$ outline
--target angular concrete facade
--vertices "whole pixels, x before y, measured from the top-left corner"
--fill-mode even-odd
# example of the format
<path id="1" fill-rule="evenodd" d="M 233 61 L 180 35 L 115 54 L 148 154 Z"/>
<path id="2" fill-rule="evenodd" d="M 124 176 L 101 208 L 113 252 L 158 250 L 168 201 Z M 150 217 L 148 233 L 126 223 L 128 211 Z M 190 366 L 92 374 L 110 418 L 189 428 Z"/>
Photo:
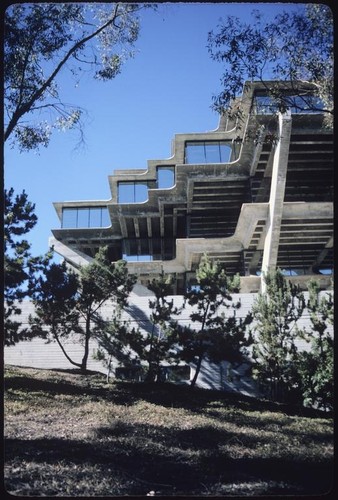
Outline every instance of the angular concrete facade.
<path id="1" fill-rule="evenodd" d="M 290 275 L 290 279 L 305 286 L 311 275 L 321 282 L 322 289 L 329 287 L 333 263 L 333 132 L 324 126 L 322 113 L 289 111 L 279 116 L 260 104 L 259 97 L 264 96 L 262 83 L 246 83 L 241 101 L 243 117 L 240 123 L 222 116 L 218 128 L 212 132 L 175 135 L 172 145 L 172 157 L 165 159 L 148 161 L 148 168 L 143 170 L 116 170 L 109 180 L 112 195 L 110 200 L 58 202 L 54 203 L 62 228 L 53 230 L 51 241 L 56 251 L 75 267 L 91 260 L 101 245 L 108 245 L 112 261 L 122 258 L 127 260 L 130 271 L 137 274 L 141 286 L 163 271 L 176 276 L 175 293 L 181 294 L 189 283 L 193 283 L 195 271 L 204 252 L 221 263 L 229 274 L 240 273 L 242 292 L 257 292 L 261 286 L 260 272 L 279 267 Z"/>
<path id="2" fill-rule="evenodd" d="M 136 321 L 142 329 L 150 316 L 148 282 L 163 271 L 176 277 L 172 299 L 178 305 L 187 286 L 194 283 L 195 272 L 204 253 L 221 263 L 229 275 L 239 273 L 241 277 L 241 293 L 235 297 L 241 300 L 243 316 L 250 310 L 257 292 L 265 289 L 261 274 L 277 267 L 283 269 L 290 279 L 306 289 L 309 279 L 315 277 L 324 291 L 330 289 L 333 269 L 333 132 L 324 126 L 324 116 L 320 113 L 290 111 L 278 115 L 266 105 L 262 83 L 251 83 L 244 86 L 241 102 L 243 115 L 240 121 L 231 120 L 224 113 L 217 129 L 211 132 L 175 135 L 172 145 L 172 156 L 167 159 L 148 161 L 148 168 L 143 170 L 119 170 L 109 177 L 111 200 L 58 202 L 54 204 L 62 226 L 54 230 L 50 244 L 74 269 L 91 261 L 100 246 L 107 244 L 112 262 L 122 258 L 127 259 L 129 271 L 138 275 L 138 281 L 129 298 L 129 305 L 125 313 L 131 321 Z M 57 346 L 46 345 L 40 338 L 5 349 L 6 363 L 39 367 L 72 368 Z M 198 381 L 198 386 L 255 394 L 258 389 L 246 372 L 246 364 L 235 369 L 227 362 L 216 365 L 204 362 Z M 90 357 L 88 368 L 105 372 L 103 364 Z M 77 360 L 81 357 L 80 347 L 75 343 L 69 347 Z M 112 306 L 107 303 L 101 312 L 108 319 L 112 313 Z M 24 321 L 32 307 L 32 303 L 25 303 L 23 313 Z M 310 327 L 308 315 L 299 326 Z M 191 363 L 189 379 L 193 376 L 195 367 Z M 92 340 L 91 355 L 98 346 Z"/>

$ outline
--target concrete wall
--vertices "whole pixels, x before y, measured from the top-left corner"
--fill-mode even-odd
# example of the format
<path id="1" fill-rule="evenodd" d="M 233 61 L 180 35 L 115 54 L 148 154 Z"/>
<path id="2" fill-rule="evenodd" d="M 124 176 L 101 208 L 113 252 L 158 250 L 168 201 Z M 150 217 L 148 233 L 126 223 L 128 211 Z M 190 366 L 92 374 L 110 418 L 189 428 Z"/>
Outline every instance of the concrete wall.
<path id="1" fill-rule="evenodd" d="M 70 369 L 75 368 L 64 356 L 59 346 L 54 342 L 47 342 L 43 339 L 36 338 L 31 341 L 20 342 L 16 345 L 4 348 L 4 364 L 47 369 Z M 247 372 L 248 365 L 243 365 L 239 367 L 233 367 L 226 362 L 219 364 L 203 362 L 200 374 L 197 380 L 197 386 L 204 388 L 217 389 L 229 391 L 239 391 L 248 395 L 255 395 L 258 390 L 256 385 Z M 149 292 L 141 294 L 140 285 L 137 285 L 129 300 L 129 307 L 123 318 L 130 320 L 145 330 L 150 329 L 151 325 L 148 320 L 150 315 L 149 302 Z M 245 317 L 251 307 L 257 294 L 243 293 L 232 295 L 234 302 L 241 300 L 241 307 L 237 313 L 237 317 Z M 91 341 L 88 368 L 90 370 L 106 373 L 106 368 L 103 363 L 93 359 L 93 353 L 98 348 L 96 341 Z M 74 361 L 80 362 L 83 354 L 83 348 L 78 342 L 69 340 L 67 344 L 67 351 Z M 28 316 L 34 312 L 33 304 L 29 301 L 24 301 L 21 307 L 22 311 L 21 320 L 25 327 L 28 323 Z M 101 309 L 101 313 L 104 319 L 109 319 L 112 314 L 112 304 L 106 304 Z M 180 317 L 180 322 L 187 324 L 191 323 L 189 316 L 192 308 L 186 308 Z M 310 326 L 309 316 L 306 312 L 298 324 L 300 328 Z M 183 296 L 173 296 L 176 306 L 182 305 Z M 308 349 L 308 344 L 303 342 L 298 346 L 303 349 Z M 192 380 L 195 370 L 192 364 L 190 377 Z M 225 314 L 229 314 L 229 310 L 225 310 Z M 117 368 L 117 362 L 113 367 Z M 324 294 L 328 292 L 320 292 Z M 333 327 L 331 329 L 333 335 Z"/>

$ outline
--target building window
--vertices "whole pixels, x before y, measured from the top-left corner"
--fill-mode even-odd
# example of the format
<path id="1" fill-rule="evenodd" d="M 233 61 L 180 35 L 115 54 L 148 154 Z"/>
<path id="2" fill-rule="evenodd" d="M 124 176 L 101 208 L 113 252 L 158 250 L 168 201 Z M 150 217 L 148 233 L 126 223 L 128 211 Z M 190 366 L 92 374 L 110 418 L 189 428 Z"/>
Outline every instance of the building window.
<path id="1" fill-rule="evenodd" d="M 174 257 L 174 241 L 172 237 L 164 238 L 158 238 L 155 237 L 151 238 L 127 238 L 122 241 L 121 257 L 125 260 L 131 262 L 167 260 L 172 260 Z"/>
<path id="2" fill-rule="evenodd" d="M 283 105 L 293 113 L 306 114 L 321 113 L 323 108 L 323 102 L 319 98 L 309 95 L 300 96 L 302 95 L 285 95 L 283 98 Z M 270 96 L 264 96 L 256 95 L 254 99 L 253 111 L 257 114 L 274 114 L 278 112 L 278 107 L 277 100 Z"/>
<path id="3" fill-rule="evenodd" d="M 201 164 L 224 163 L 228 163 L 230 160 L 232 150 L 231 146 L 229 142 L 223 141 L 200 141 L 198 142 L 186 142 L 185 147 L 185 163 L 190 164 Z"/>
<path id="4" fill-rule="evenodd" d="M 153 256 L 151 255 L 131 255 L 123 254 L 122 257 L 122 259 L 128 262 L 148 262 L 153 261 Z"/>
<path id="5" fill-rule="evenodd" d="M 159 189 L 170 188 L 174 186 L 175 182 L 175 167 L 167 166 L 159 166 L 161 167 L 157 167 L 157 188 Z"/>
<path id="6" fill-rule="evenodd" d="M 71 207 L 62 209 L 62 228 L 88 228 L 105 227 L 109 227 L 111 224 L 109 213 L 107 207 Z"/>
<path id="7" fill-rule="evenodd" d="M 153 257 L 151 253 L 151 245 L 150 241 L 147 237 L 146 239 L 127 239 L 123 240 L 122 247 L 122 259 L 131 262 L 137 262 L 144 261 L 142 262 L 152 261 Z"/>
<path id="8" fill-rule="evenodd" d="M 148 200 L 148 187 L 147 183 L 143 182 L 136 182 L 130 181 L 132 182 L 118 182 L 118 203 L 139 203 L 144 202 Z"/>

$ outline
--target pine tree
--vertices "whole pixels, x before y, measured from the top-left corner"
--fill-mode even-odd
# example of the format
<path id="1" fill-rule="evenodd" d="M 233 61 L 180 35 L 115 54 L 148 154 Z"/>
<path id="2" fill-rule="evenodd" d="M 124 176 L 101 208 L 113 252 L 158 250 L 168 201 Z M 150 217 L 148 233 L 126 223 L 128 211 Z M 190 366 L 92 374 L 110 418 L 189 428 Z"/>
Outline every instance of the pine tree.
<path id="1" fill-rule="evenodd" d="M 125 260 L 111 263 L 108 257 L 108 247 L 103 247 L 98 252 L 92 262 L 85 266 L 81 267 L 78 276 L 67 270 L 65 264 L 47 266 L 44 270 L 43 275 L 37 279 L 34 295 L 34 303 L 36 307 L 36 316 L 30 319 L 35 332 L 47 330 L 48 334 L 57 341 L 69 361 L 80 368 L 82 372 L 86 373 L 89 354 L 89 344 L 92 337 L 96 335 L 102 324 L 102 318 L 99 312 L 100 307 L 109 300 L 113 301 L 118 309 L 126 306 L 128 296 L 136 280 L 135 275 L 129 275 Z M 84 349 L 81 363 L 71 361 L 60 341 L 59 331 L 61 331 L 64 338 L 77 332 L 82 337 Z M 50 308 L 55 305 L 52 316 Z M 67 299 L 62 304 L 62 295 Z"/>
<path id="2" fill-rule="evenodd" d="M 216 261 L 212 261 L 205 253 L 196 272 L 197 284 L 189 288 L 185 295 L 185 302 L 194 307 L 193 312 L 189 315 L 193 325 L 186 326 L 178 325 L 176 329 L 177 341 L 181 349 L 179 356 L 186 361 L 195 363 L 196 367 L 195 373 L 191 383 L 191 387 L 195 386 L 204 359 L 208 358 L 212 361 L 218 361 L 227 360 L 231 362 L 243 362 L 245 353 L 245 348 L 249 346 L 251 342 L 250 336 L 247 332 L 247 328 L 251 321 L 251 314 L 243 319 L 236 317 L 236 312 L 241 306 L 240 302 L 232 303 L 230 292 L 238 290 L 240 281 L 237 275 L 232 278 L 228 277 L 225 272 Z M 231 308 L 233 312 L 233 316 L 226 316 L 223 310 Z"/>
<path id="3" fill-rule="evenodd" d="M 298 364 L 300 385 L 305 404 L 322 408 L 326 410 L 333 409 L 334 393 L 334 341 L 332 333 L 329 331 L 328 326 L 333 324 L 333 296 L 330 292 L 320 297 L 318 281 L 312 280 L 308 284 L 309 294 L 309 299 L 307 304 L 307 308 L 310 314 L 311 327 L 311 331 L 305 330 L 302 332 L 305 338 L 310 344 L 310 349 L 301 353 L 300 359 Z"/>
<path id="4" fill-rule="evenodd" d="M 32 332 L 27 328 L 22 326 L 21 322 L 18 317 L 21 313 L 21 309 L 20 304 L 24 298 L 31 295 L 32 287 L 32 281 L 36 272 L 50 260 L 52 254 L 48 253 L 44 256 L 34 257 L 31 254 L 31 245 L 23 236 L 36 226 L 37 220 L 35 213 L 35 205 L 28 200 L 28 194 L 24 191 L 19 194 L 14 195 L 14 189 L 4 190 L 4 311 L 4 319 L 5 345 L 13 345 L 22 340 L 28 340 L 32 338 Z"/>
<path id="5" fill-rule="evenodd" d="M 295 374 L 295 360 L 298 353 L 296 343 L 299 332 L 297 328 L 297 322 L 302 316 L 305 306 L 304 296 L 299 287 L 284 278 L 282 273 L 279 269 L 269 273 L 264 277 L 266 284 L 266 292 L 258 294 L 252 309 L 254 320 L 254 334 L 253 358 L 255 362 L 255 368 L 254 373 L 262 385 L 267 391 L 270 398 L 274 400 L 284 401 L 292 387 Z"/>

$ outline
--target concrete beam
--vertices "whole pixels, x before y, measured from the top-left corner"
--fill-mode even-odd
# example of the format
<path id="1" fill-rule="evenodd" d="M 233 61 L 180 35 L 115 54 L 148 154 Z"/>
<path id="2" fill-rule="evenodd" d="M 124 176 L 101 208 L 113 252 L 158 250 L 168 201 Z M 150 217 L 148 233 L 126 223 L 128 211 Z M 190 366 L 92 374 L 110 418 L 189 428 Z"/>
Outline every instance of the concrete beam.
<path id="1" fill-rule="evenodd" d="M 140 238 L 140 234 L 139 221 L 137 217 L 134 217 L 133 220 L 135 232 L 136 238 Z"/>
<path id="2" fill-rule="evenodd" d="M 249 275 L 253 275 L 256 273 L 260 259 L 261 259 L 262 251 L 258 249 L 254 252 L 252 257 L 248 266 L 248 269 Z"/>
<path id="3" fill-rule="evenodd" d="M 121 232 L 121 234 L 123 238 L 127 238 L 128 236 L 128 232 L 126 223 L 126 219 L 121 215 L 119 215 L 118 218 L 120 226 Z"/>
<path id="4" fill-rule="evenodd" d="M 152 238 L 152 222 L 151 217 L 147 217 L 147 226 L 148 238 Z"/>
<path id="5" fill-rule="evenodd" d="M 78 250 L 73 250 L 69 245 L 65 245 L 54 237 L 49 237 L 49 247 L 53 247 L 55 252 L 62 256 L 65 260 L 69 264 L 76 269 L 89 263 L 93 260 L 92 258 Z"/>
<path id="6" fill-rule="evenodd" d="M 282 219 L 284 198 L 290 141 L 292 121 L 290 112 L 279 114 L 279 140 L 275 149 L 273 162 L 268 215 L 267 226 L 267 230 L 263 252 L 262 271 L 262 280 L 261 287 L 263 294 L 265 290 L 264 274 L 276 268 L 278 252 L 281 223 Z"/>
<path id="7" fill-rule="evenodd" d="M 333 248 L 333 239 L 334 241 L 333 235 L 329 240 L 325 246 L 318 255 L 316 259 L 313 263 L 308 271 L 312 273 L 314 269 L 322 263 L 326 256 L 329 251 L 330 248 Z"/>

